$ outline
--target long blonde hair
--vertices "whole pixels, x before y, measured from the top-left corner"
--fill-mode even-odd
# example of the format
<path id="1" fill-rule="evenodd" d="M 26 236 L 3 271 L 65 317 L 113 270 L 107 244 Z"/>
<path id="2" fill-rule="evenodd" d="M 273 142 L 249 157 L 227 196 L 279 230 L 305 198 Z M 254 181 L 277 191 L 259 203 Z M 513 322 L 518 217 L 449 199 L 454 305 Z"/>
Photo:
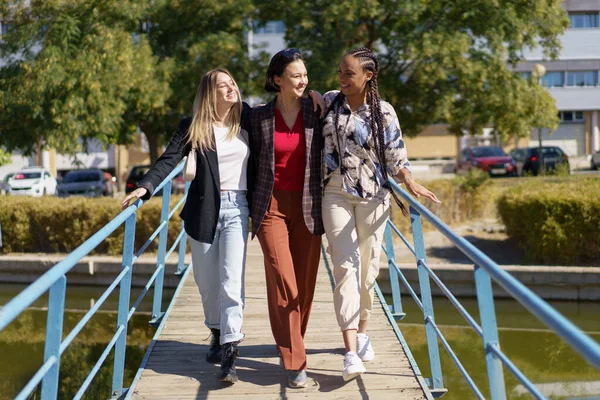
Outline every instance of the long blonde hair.
<path id="1" fill-rule="evenodd" d="M 230 72 L 225 69 L 217 68 L 206 73 L 203 77 L 198 88 L 193 107 L 193 116 L 191 124 L 188 131 L 188 142 L 202 153 L 209 149 L 213 149 L 214 144 L 213 139 L 214 138 L 212 125 L 217 119 L 217 77 L 220 72 L 226 74 L 236 83 Z M 224 122 L 230 129 L 226 139 L 231 140 L 237 136 L 240 131 L 240 124 L 242 109 L 242 103 L 239 90 L 236 85 L 238 101 L 230 109 Z"/>

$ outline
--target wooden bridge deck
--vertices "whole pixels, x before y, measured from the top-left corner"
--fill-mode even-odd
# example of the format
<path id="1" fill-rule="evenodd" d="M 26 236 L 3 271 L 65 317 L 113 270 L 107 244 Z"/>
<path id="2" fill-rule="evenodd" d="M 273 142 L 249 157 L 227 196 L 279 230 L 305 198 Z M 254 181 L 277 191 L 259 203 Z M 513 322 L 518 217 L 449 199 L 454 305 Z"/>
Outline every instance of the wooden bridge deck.
<path id="1" fill-rule="evenodd" d="M 246 302 L 244 326 L 246 337 L 241 346 L 238 367 L 239 382 L 227 387 L 216 379 L 220 366 L 207 363 L 204 358 L 209 345 L 208 330 L 203 323 L 204 318 L 199 294 L 191 272 L 187 277 L 137 385 L 132 394 L 133 399 L 261 399 L 363 399 L 367 398 L 422 399 L 426 398 L 417 378 L 378 301 L 376 305 L 370 322 L 369 333 L 377 355 L 374 361 L 366 363 L 367 373 L 352 381 L 344 382 L 341 375 L 344 351 L 342 338 L 334 315 L 332 289 L 329 273 L 322 259 L 321 263 L 311 317 L 305 339 L 308 356 L 309 387 L 305 389 L 292 389 L 287 387 L 287 374 L 281 366 L 270 328 L 267 307 L 262 253 L 258 241 L 249 241 L 246 280 Z"/>

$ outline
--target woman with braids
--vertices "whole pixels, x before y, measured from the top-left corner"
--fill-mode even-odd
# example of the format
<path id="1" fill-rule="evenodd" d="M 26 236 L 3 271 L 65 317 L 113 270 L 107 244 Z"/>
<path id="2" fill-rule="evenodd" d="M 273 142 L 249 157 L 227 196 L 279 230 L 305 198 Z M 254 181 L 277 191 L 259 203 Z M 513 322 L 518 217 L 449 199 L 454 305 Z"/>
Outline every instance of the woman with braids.
<path id="1" fill-rule="evenodd" d="M 373 360 L 375 354 L 367 333 L 367 326 L 373 303 L 375 280 L 379 271 L 379 258 L 385 224 L 390 212 L 390 191 L 405 215 L 407 211 L 390 187 L 387 177 L 397 177 L 414 197 L 424 197 L 439 203 L 436 195 L 414 181 L 410 173 L 406 150 L 396 113 L 390 104 L 380 99 L 377 80 L 379 71 L 379 63 L 374 53 L 366 48 L 358 48 L 347 53 L 341 61 L 338 74 L 341 91 L 332 91 L 325 94 L 324 99 L 327 111 L 323 121 L 323 133 L 325 141 L 323 161 L 325 189 L 322 204 L 323 222 L 333 265 L 335 282 L 334 305 L 338 323 L 342 331 L 345 347 L 343 378 L 346 382 L 366 371 L 363 362 Z"/>

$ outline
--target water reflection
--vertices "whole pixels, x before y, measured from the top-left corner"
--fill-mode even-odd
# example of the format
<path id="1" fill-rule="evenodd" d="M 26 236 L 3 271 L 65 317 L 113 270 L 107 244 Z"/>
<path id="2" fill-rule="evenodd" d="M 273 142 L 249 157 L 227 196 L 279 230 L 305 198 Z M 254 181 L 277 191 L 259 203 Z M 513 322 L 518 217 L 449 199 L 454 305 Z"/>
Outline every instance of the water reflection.
<path id="1" fill-rule="evenodd" d="M 532 382 L 542 384 L 598 381 L 600 377 L 597 370 L 586 362 L 557 336 L 546 329 L 544 325 L 532 316 L 517 301 L 497 300 L 496 309 L 501 346 L 504 352 Z M 436 322 L 464 366 L 486 398 L 489 396 L 482 340 L 470 327 L 447 300 L 435 297 L 434 302 Z M 403 304 L 407 317 L 398 324 L 424 376 L 430 376 L 429 360 L 421 312 L 410 298 L 403 298 Z M 551 305 L 572 321 L 590 334 L 596 341 L 600 341 L 600 307 L 599 303 L 583 302 L 551 302 Z M 445 385 L 449 391 L 444 399 L 455 400 L 474 399 L 474 395 L 457 368 L 441 345 L 440 350 Z M 523 393 L 520 389 L 520 383 L 506 368 L 504 372 L 508 399 L 531 399 L 531 395 Z M 572 391 L 568 392 L 554 390 L 558 386 L 541 386 L 551 399 L 565 399 L 581 394 L 582 384 L 571 386 Z M 477 302 L 473 299 L 461 299 L 461 303 L 478 322 Z M 600 385 L 584 384 L 588 395 L 600 395 Z"/>
<path id="2" fill-rule="evenodd" d="M 34 304 L 0 333 L 0 400 L 13 399 L 43 363 L 44 344 L 46 331 L 47 298 L 42 298 Z M 72 398 L 80 387 L 115 333 L 117 315 L 118 291 L 109 297 L 98 313 L 93 317 L 61 357 L 59 394 L 58 399 Z M 150 291 L 138 309 L 140 312 L 133 315 L 128 326 L 128 334 L 124 383 L 125 388 L 131 383 L 156 330 L 149 325 L 152 296 Z M 63 338 L 67 335 L 100 296 L 105 288 L 80 286 L 67 288 L 66 308 L 71 310 L 65 312 Z M 112 351 L 83 397 L 91 399 L 105 399 L 110 397 L 112 381 L 113 355 Z M 0 304 L 4 304 L 26 287 L 22 285 L 2 285 L 0 292 Z M 173 290 L 165 290 L 163 297 L 163 311 L 173 296 Z M 132 289 L 132 299 L 137 299 L 140 289 Z M 41 398 L 38 394 L 34 398 Z"/>

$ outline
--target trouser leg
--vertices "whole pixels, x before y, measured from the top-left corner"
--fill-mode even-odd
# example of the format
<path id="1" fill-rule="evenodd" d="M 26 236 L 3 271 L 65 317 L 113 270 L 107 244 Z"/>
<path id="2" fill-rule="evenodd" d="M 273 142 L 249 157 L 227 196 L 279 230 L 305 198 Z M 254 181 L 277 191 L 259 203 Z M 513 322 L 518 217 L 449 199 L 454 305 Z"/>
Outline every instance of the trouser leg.
<path id="1" fill-rule="evenodd" d="M 355 227 L 355 219 L 353 199 L 348 196 L 338 184 L 337 180 L 332 179 L 327 187 L 322 201 L 323 221 L 328 244 L 328 251 L 331 257 L 335 282 L 334 295 L 334 306 L 338 323 L 341 330 L 358 329 L 360 306 L 360 253 L 357 240 L 357 233 Z"/>
<path id="2" fill-rule="evenodd" d="M 302 210 L 302 193 L 293 193 L 294 197 L 291 202 L 289 229 L 289 243 L 294 269 L 298 292 L 300 309 L 300 332 L 303 339 L 307 328 L 313 301 L 320 258 L 321 236 L 312 235 L 306 226 Z"/>
<path id="3" fill-rule="evenodd" d="M 211 329 L 220 329 L 220 314 L 221 314 L 219 297 L 220 285 L 215 283 L 220 281 L 219 252 L 219 233 L 217 229 L 217 233 L 212 244 L 200 242 L 190 238 L 190 244 L 192 256 L 192 262 L 194 275 L 194 279 L 198 287 L 201 296 L 205 319 L 205 325 Z"/>
<path id="4" fill-rule="evenodd" d="M 273 194 L 270 206 L 261 224 L 258 235 L 264 257 L 265 271 L 270 322 L 273 335 L 282 359 L 284 368 L 288 370 L 298 370 L 306 368 L 306 355 L 301 330 L 301 316 L 298 289 L 290 247 L 287 216 L 280 209 L 280 201 L 282 206 L 289 200 L 287 192 L 278 192 Z"/>
<path id="5" fill-rule="evenodd" d="M 243 340 L 244 336 L 242 332 L 244 300 L 244 288 L 245 266 L 249 223 L 248 218 L 249 212 L 244 193 L 226 192 L 229 198 L 227 202 L 222 197 L 222 222 L 219 245 L 220 271 L 220 288 L 219 295 L 221 315 L 221 331 L 220 344 Z"/>
<path id="6" fill-rule="evenodd" d="M 390 209 L 389 204 L 389 198 L 382 202 L 374 200 L 368 201 L 363 201 L 356 205 L 355 210 L 357 235 L 360 254 L 361 275 L 360 296 L 360 320 L 365 321 L 369 319 L 372 310 L 374 297 L 374 287 L 376 279 L 379 273 L 381 248 L 386 222 L 389 216 Z"/>

